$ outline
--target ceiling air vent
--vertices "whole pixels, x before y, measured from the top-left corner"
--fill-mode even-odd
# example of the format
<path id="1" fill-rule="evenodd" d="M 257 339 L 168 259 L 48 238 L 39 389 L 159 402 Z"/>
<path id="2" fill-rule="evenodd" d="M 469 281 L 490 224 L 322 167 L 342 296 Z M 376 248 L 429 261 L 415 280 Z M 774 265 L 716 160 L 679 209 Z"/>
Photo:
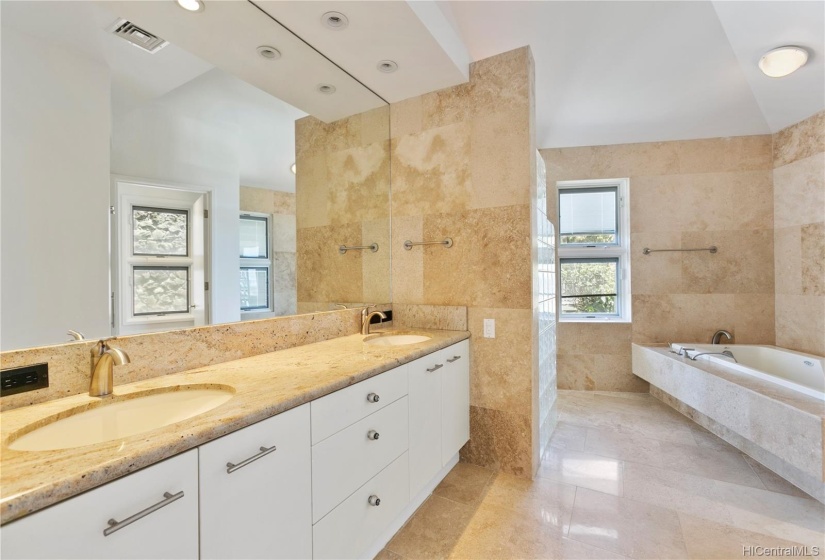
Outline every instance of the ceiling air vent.
<path id="1" fill-rule="evenodd" d="M 143 50 L 153 54 L 157 52 L 166 46 L 168 42 L 141 28 L 129 21 L 124 19 L 118 19 L 109 27 L 109 31 L 115 35 L 127 41 L 133 45 Z"/>

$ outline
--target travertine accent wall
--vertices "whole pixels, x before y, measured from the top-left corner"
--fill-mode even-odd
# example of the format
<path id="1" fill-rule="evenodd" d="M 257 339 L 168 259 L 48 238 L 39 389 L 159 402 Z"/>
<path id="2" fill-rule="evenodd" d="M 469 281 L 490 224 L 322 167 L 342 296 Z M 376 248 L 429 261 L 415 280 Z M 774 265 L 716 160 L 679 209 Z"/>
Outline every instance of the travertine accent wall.
<path id="1" fill-rule="evenodd" d="M 631 374 L 631 342 L 706 341 L 720 327 L 733 332 L 738 343 L 774 344 L 774 317 L 773 160 L 771 135 L 540 150 L 547 165 L 548 181 L 609 178 L 630 178 L 632 324 L 559 323 L 558 340 L 558 388 L 619 391 L 648 391 L 647 383 Z M 716 244 L 720 251 L 714 255 L 704 252 L 642 254 L 642 248 L 674 248 L 705 247 Z"/>
<path id="2" fill-rule="evenodd" d="M 111 344 L 125 351 L 131 357 L 131 364 L 114 367 L 115 386 L 229 361 L 358 333 L 360 329 L 360 310 L 352 309 L 320 313 L 223 324 L 171 331 L 118 337 L 112 340 Z M 90 350 L 97 341 L 83 341 L 0 353 L 0 367 L 5 368 L 48 362 L 50 387 L 44 389 L 3 397 L 0 401 L 0 410 L 7 410 L 89 391 L 90 375 Z"/>
<path id="3" fill-rule="evenodd" d="M 327 124 L 311 116 L 296 121 L 296 199 L 298 312 L 329 308 L 332 303 L 386 303 L 390 301 L 390 223 L 389 107 L 383 107 Z M 351 251 L 342 256 L 337 250 L 340 245 L 357 246 L 378 243 L 379 252 Z"/>
<path id="4" fill-rule="evenodd" d="M 273 305 L 273 311 L 268 316 L 292 315 L 297 313 L 296 248 L 295 194 L 291 193 L 260 188 L 240 186 L 240 211 L 270 214 L 272 230 L 271 234 L 272 268 L 271 274 Z"/>
<path id="5" fill-rule="evenodd" d="M 825 356 L 825 112 L 821 112 L 777 133 L 773 137 L 774 225 L 776 304 L 776 345 L 792 349 Z"/>
<path id="6" fill-rule="evenodd" d="M 472 334 L 471 407 L 471 440 L 462 451 L 462 460 L 531 477 L 539 452 L 533 440 L 534 421 L 532 375 L 531 186 L 535 172 L 531 117 L 533 61 L 529 49 L 523 48 L 473 63 L 469 83 L 419 96 L 391 105 L 392 143 L 392 260 L 393 304 L 422 304 L 467 307 L 468 325 Z M 452 237 L 454 247 L 432 246 L 403 249 L 404 240 L 430 241 Z M 496 339 L 482 337 L 484 318 L 496 319 Z"/>

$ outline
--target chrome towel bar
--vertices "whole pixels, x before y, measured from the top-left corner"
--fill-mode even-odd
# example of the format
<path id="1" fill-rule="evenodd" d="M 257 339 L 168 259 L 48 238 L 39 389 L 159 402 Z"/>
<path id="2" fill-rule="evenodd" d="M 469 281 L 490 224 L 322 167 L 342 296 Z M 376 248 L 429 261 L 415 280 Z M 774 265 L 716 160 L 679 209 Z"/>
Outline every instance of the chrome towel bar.
<path id="1" fill-rule="evenodd" d="M 359 246 L 352 246 L 340 245 L 338 250 L 341 255 L 346 254 L 350 250 L 363 250 L 368 249 L 372 252 L 377 252 L 379 248 L 377 243 L 372 243 L 371 245 Z"/>
<path id="2" fill-rule="evenodd" d="M 717 253 L 718 249 L 716 246 L 712 246 L 705 248 L 700 248 L 678 249 L 652 249 L 645 247 L 642 252 L 646 255 L 656 252 L 686 252 L 707 251 L 712 254 Z"/>
<path id="3" fill-rule="evenodd" d="M 415 242 L 408 240 L 404 242 L 404 248 L 407 250 L 411 250 L 413 246 L 428 245 L 435 245 L 439 244 L 444 246 L 445 248 L 449 248 L 453 246 L 453 240 L 448 237 L 441 241 Z"/>

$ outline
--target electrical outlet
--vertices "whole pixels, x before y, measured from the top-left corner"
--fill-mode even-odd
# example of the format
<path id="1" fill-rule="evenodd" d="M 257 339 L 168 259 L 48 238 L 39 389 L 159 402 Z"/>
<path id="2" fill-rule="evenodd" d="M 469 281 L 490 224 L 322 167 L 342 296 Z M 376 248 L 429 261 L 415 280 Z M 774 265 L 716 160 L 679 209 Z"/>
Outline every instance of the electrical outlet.
<path id="1" fill-rule="evenodd" d="M 483 319 L 483 338 L 495 338 L 495 319 Z"/>

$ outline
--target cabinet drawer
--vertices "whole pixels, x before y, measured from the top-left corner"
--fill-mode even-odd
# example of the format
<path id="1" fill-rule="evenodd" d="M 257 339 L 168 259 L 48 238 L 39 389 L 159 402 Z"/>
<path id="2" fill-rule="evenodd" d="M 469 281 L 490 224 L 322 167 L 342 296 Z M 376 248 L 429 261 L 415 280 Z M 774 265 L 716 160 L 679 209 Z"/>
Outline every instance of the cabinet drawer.
<path id="1" fill-rule="evenodd" d="M 409 474 L 408 455 L 405 453 L 356 491 L 348 498 L 313 527 L 313 546 L 315 559 L 359 558 L 401 513 L 409 502 L 408 480 Z M 370 505 L 370 496 L 376 496 L 381 500 L 378 506 Z"/>
<path id="2" fill-rule="evenodd" d="M 261 558 L 282 559 L 311 557 L 311 466 L 309 420 L 309 408 L 307 404 L 244 428 L 200 447 L 200 457 L 201 559 Z M 230 473 L 228 463 L 235 465 Z M 274 446 L 275 451 L 266 452 Z"/>
<path id="3" fill-rule="evenodd" d="M 382 409 L 407 394 L 407 378 L 405 366 L 401 366 L 311 402 L 312 445 L 314 445 L 365 417 Z M 368 398 L 371 394 L 378 397 L 378 402 L 371 402 Z"/>
<path id="4" fill-rule="evenodd" d="M 353 492 L 408 449 L 408 398 L 404 397 L 316 445 L 312 449 L 312 483 L 313 523 L 318 521 Z M 369 439 L 369 433 L 375 431 L 379 439 Z"/>
<path id="5" fill-rule="evenodd" d="M 2 558 L 81 558 L 92 559 L 165 558 L 198 558 L 198 491 L 197 482 L 198 460 L 197 449 L 182 454 L 119 479 L 2 527 Z M 131 523 L 110 527 L 109 519 L 121 522 L 134 516 L 139 517 Z M 105 536 L 103 530 L 121 527 Z"/>

